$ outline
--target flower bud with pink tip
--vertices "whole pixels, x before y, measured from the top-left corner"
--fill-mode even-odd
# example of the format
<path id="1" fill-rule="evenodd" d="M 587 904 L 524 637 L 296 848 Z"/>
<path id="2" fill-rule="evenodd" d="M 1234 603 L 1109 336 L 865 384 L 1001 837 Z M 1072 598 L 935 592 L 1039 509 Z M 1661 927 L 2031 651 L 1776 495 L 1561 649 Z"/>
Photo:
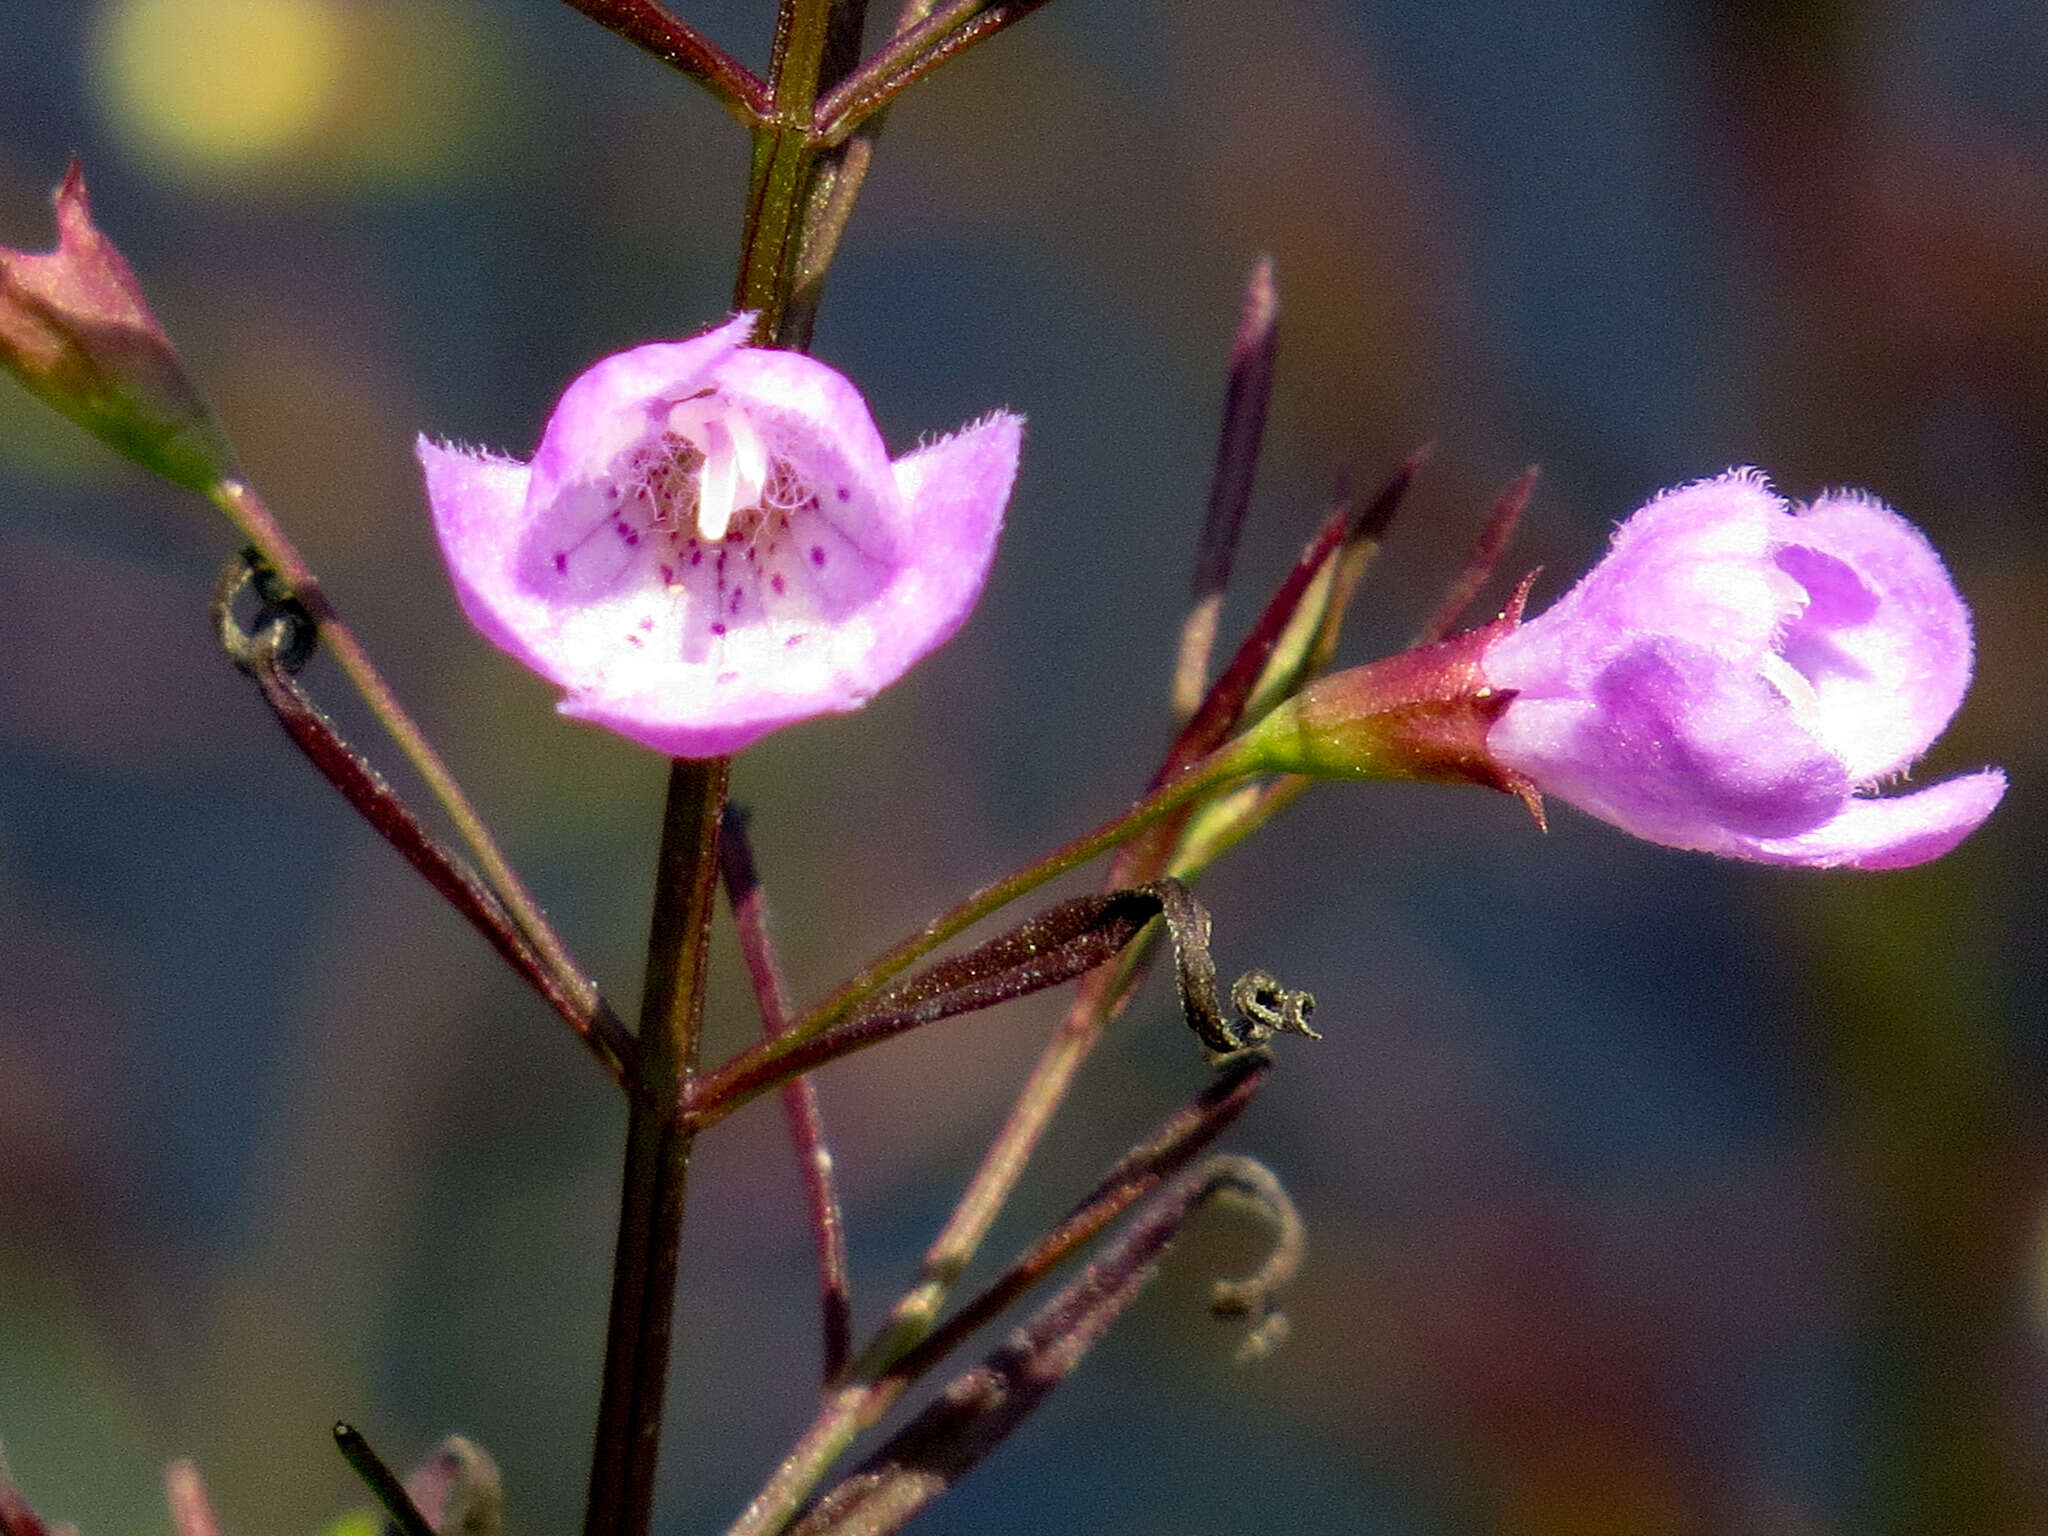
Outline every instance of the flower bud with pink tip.
<path id="1" fill-rule="evenodd" d="M 54 196 L 58 244 L 49 252 L 26 252 L 0 246 L 0 364 L 16 374 L 27 388 L 129 458 L 181 486 L 204 492 L 236 473 L 234 455 L 120 250 L 93 221 L 81 167 L 74 161 Z"/>
<path id="2" fill-rule="evenodd" d="M 818 714 L 856 709 L 956 631 L 987 577 L 1020 452 L 1022 419 L 1001 411 L 891 462 L 861 395 L 842 375 L 802 353 L 746 347 L 753 317 L 744 315 L 688 341 L 643 345 L 600 361 L 567 388 L 530 463 L 418 442 L 437 533 L 465 611 L 490 640 L 567 691 L 558 708 L 678 758 L 730 754 L 774 729 Z"/>

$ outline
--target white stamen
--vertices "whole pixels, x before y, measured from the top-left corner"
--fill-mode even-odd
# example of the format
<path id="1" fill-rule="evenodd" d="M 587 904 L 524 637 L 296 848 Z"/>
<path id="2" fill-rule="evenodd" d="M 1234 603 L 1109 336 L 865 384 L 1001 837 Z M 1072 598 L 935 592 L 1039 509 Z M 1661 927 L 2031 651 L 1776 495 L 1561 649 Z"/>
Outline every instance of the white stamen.
<path id="1" fill-rule="evenodd" d="M 705 459 L 699 470 L 697 520 L 700 535 L 708 542 L 723 540 L 735 508 L 739 466 L 731 446 L 730 435 L 723 423 L 714 421 L 703 424 L 698 442 Z"/>
<path id="2" fill-rule="evenodd" d="M 1761 674 L 1790 704 L 1795 715 L 1804 718 L 1817 712 L 1819 704 L 1818 694 L 1811 681 L 1778 654 L 1772 653 L 1764 658 L 1760 665 Z"/>
<path id="3" fill-rule="evenodd" d="M 710 395 L 677 403 L 670 411 L 670 429 L 696 446 L 703 457 L 697 475 L 697 525 L 700 536 L 711 543 L 724 539 L 735 512 L 759 506 L 768 473 L 768 450 L 746 410 Z"/>

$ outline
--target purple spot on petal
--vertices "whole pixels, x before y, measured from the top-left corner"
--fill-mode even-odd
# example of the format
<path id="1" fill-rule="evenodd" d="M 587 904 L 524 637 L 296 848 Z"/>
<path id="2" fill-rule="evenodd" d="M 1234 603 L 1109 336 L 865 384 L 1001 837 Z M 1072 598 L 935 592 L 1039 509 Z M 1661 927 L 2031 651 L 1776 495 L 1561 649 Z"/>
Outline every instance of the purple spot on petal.
<path id="1" fill-rule="evenodd" d="M 667 564 L 662 564 L 659 569 L 662 580 L 665 585 L 673 585 L 676 579 L 673 567 Z"/>
<path id="2" fill-rule="evenodd" d="M 1773 562 L 1806 589 L 1809 602 L 1799 621 L 1803 625 L 1829 628 L 1848 627 L 1869 623 L 1875 616 L 1880 602 L 1878 593 L 1847 562 L 1814 548 L 1792 545 L 1777 550 Z"/>
<path id="3" fill-rule="evenodd" d="M 551 560 L 557 575 L 567 575 L 568 556 L 566 551 L 556 551 Z"/>
<path id="4" fill-rule="evenodd" d="M 632 633 L 628 633 L 625 638 L 628 643 L 637 647 L 643 644 L 641 636 Z"/>
<path id="5" fill-rule="evenodd" d="M 709 627 L 710 631 L 713 635 L 722 636 L 727 633 L 727 626 L 722 622 L 714 622 Z"/>
<path id="6" fill-rule="evenodd" d="M 826 562 L 826 552 L 822 546 L 814 545 L 810 548 L 809 555 L 812 565 L 822 567 Z"/>
<path id="7" fill-rule="evenodd" d="M 786 582 L 784 576 L 778 573 L 771 576 L 771 588 L 776 594 L 781 595 L 786 591 Z"/>
<path id="8" fill-rule="evenodd" d="M 745 594 L 745 588 L 735 587 L 732 592 L 727 605 L 729 613 L 736 615 L 740 612 Z"/>
<path id="9" fill-rule="evenodd" d="M 847 502 L 850 498 L 850 487 L 843 485 L 839 485 L 836 489 L 837 500 L 843 503 Z"/>
<path id="10" fill-rule="evenodd" d="M 639 627 L 642 632 L 651 632 L 655 627 L 653 618 L 650 616 L 643 616 L 639 622 Z"/>
<path id="11" fill-rule="evenodd" d="M 801 644 L 806 637 L 801 633 L 788 636 L 785 641 L 785 647 L 792 648 Z"/>
<path id="12" fill-rule="evenodd" d="M 693 547 L 690 559 L 690 566 L 695 567 L 701 565 L 703 558 L 703 551 L 701 548 Z"/>

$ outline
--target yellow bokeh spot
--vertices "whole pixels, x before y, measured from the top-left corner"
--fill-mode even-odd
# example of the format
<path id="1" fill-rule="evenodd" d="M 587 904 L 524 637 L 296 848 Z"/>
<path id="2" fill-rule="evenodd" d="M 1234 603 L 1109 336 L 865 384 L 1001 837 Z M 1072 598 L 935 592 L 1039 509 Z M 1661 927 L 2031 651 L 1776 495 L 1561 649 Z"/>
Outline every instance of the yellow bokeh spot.
<path id="1" fill-rule="evenodd" d="M 383 1518 L 374 1510 L 363 1508 L 350 1511 L 337 1518 L 321 1532 L 319 1536 L 378 1536 L 383 1527 Z"/>
<path id="2" fill-rule="evenodd" d="M 114 126 L 138 157 L 162 175 L 243 193 L 312 195 L 423 182 L 472 169 L 508 98 L 509 61 L 470 0 L 103 0 L 93 53 L 93 89 Z"/>
<path id="3" fill-rule="evenodd" d="M 182 170 L 203 175 L 281 159 L 306 139 L 330 113 L 344 74 L 346 23 L 337 0 L 109 0 L 100 17 L 95 50 L 105 103 L 142 152 Z"/>

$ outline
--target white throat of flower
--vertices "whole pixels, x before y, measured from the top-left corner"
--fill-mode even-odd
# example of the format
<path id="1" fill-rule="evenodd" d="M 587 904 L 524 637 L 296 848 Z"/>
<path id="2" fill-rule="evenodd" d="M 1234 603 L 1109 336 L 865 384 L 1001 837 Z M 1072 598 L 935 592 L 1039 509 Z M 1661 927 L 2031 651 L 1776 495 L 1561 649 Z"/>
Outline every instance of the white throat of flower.
<path id="1" fill-rule="evenodd" d="M 696 528 L 705 541 L 715 543 L 724 538 L 735 512 L 760 505 L 770 472 L 767 446 L 747 411 L 711 392 L 676 403 L 669 411 L 669 429 L 695 447 L 703 457 L 697 476 Z"/>

